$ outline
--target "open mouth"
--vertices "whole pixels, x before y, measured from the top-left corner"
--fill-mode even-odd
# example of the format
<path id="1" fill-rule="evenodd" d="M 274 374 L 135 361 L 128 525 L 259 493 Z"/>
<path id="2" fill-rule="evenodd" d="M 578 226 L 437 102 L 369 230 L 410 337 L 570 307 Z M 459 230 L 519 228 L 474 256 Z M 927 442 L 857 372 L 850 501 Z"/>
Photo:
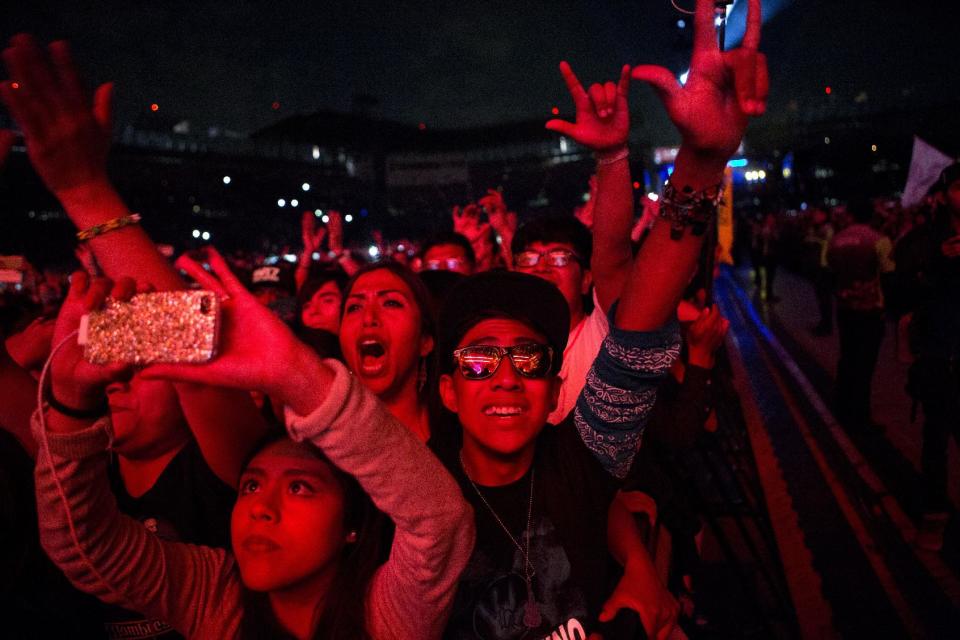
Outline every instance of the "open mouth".
<path id="1" fill-rule="evenodd" d="M 358 346 L 360 369 L 365 375 L 375 375 L 383 371 L 386 364 L 386 348 L 382 343 L 374 339 L 365 339 L 360 342 Z"/>

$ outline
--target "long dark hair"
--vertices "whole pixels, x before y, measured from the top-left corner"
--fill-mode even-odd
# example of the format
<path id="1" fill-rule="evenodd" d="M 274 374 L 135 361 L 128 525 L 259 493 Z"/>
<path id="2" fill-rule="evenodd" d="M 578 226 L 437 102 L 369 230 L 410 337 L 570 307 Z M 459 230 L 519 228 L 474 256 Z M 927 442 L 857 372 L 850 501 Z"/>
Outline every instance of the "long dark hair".
<path id="1" fill-rule="evenodd" d="M 436 344 L 437 336 L 437 323 L 436 310 L 429 290 L 419 276 L 404 265 L 394 262 L 382 262 L 365 265 L 349 278 L 343 290 L 343 305 L 341 309 L 341 319 L 346 308 L 347 300 L 357 280 L 365 274 L 380 270 L 387 270 L 406 284 L 412 293 L 414 301 L 419 310 L 421 318 L 421 336 L 431 336 Z M 436 383 L 435 347 L 434 350 L 423 359 L 423 379 L 418 391 L 421 401 L 426 401 L 429 397 L 429 391 Z"/>
<path id="2" fill-rule="evenodd" d="M 322 451 L 310 446 L 318 459 L 329 464 L 344 494 L 345 529 L 358 532 L 356 540 L 345 548 L 335 576 L 318 615 L 318 622 L 312 637 L 318 640 L 368 640 L 370 637 L 366 628 L 366 598 L 370 582 L 375 572 L 389 555 L 389 519 L 378 509 L 353 476 L 341 470 L 326 458 Z M 245 640 L 261 640 L 293 637 L 279 625 L 273 613 L 267 593 L 253 591 L 243 588 L 243 620 L 241 626 L 241 637 Z M 282 433 L 274 433 L 266 437 L 253 450 L 244 465 L 244 470 L 256 454 L 271 444 L 287 437 Z"/>

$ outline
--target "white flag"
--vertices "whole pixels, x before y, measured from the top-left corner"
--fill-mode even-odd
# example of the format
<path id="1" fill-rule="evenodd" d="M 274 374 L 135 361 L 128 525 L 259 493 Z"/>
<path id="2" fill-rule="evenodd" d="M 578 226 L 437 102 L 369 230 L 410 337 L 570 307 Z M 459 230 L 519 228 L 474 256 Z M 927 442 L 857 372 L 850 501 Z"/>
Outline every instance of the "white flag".
<path id="1" fill-rule="evenodd" d="M 907 181 L 902 198 L 902 206 L 910 207 L 920 203 L 929 189 L 936 181 L 943 169 L 953 164 L 954 160 L 915 135 L 914 140 L 911 163 Z"/>

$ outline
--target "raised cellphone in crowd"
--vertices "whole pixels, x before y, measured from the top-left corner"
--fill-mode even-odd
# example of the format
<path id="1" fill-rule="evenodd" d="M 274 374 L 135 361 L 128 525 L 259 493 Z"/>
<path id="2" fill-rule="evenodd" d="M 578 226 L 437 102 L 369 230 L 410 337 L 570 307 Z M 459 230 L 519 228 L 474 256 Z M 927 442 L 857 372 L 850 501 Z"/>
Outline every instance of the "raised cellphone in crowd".
<path id="1" fill-rule="evenodd" d="M 214 292 L 203 290 L 147 293 L 135 295 L 127 303 L 109 299 L 103 309 L 84 316 L 81 322 L 78 341 L 84 348 L 84 356 L 90 363 L 99 364 L 118 362 L 140 364 L 163 363 L 200 363 L 209 361 L 216 355 L 220 325 L 220 303 Z"/>

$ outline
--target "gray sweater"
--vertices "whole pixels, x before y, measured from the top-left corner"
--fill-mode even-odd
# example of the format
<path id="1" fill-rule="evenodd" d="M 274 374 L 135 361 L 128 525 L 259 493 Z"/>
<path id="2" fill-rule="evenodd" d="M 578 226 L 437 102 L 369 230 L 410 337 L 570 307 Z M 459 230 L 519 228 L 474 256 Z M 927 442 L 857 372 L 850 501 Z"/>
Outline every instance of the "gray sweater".
<path id="1" fill-rule="evenodd" d="M 446 622 L 458 579 L 470 556 L 474 541 L 474 517 L 455 482 L 428 449 L 388 412 L 384 406 L 336 361 L 325 361 L 337 374 L 325 400 L 309 417 L 288 416 L 288 432 L 295 441 L 308 440 L 321 449 L 334 464 L 355 477 L 374 502 L 397 526 L 388 561 L 375 572 L 367 598 L 367 631 L 375 638 L 439 638 Z M 107 418 L 73 434 L 47 434 L 45 446 L 36 414 L 32 426 L 40 448 L 35 471 L 41 542 L 45 550 L 75 586 L 102 599 L 165 621 L 189 638 L 238 638 L 242 619 L 240 575 L 233 555 L 228 550 L 162 541 L 137 522 L 119 513 L 108 484 L 106 470 L 111 425 Z"/>

